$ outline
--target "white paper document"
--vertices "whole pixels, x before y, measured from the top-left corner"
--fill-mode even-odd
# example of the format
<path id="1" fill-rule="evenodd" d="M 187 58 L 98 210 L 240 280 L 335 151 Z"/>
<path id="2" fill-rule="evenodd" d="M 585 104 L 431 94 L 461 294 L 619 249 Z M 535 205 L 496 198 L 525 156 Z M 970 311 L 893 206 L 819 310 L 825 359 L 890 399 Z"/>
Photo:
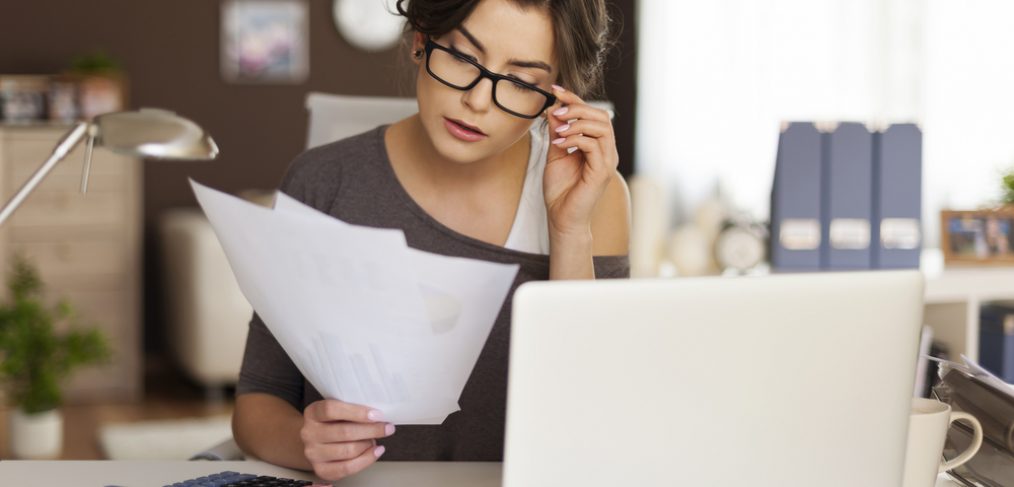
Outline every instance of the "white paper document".
<path id="1" fill-rule="evenodd" d="M 305 205 L 279 192 L 274 209 L 264 208 L 191 181 L 196 197 L 216 232 L 244 295 L 308 381 L 324 396 L 381 410 L 386 420 L 396 424 L 438 424 L 459 408 L 457 402 L 518 271 L 518 266 L 432 254 L 407 247 L 403 231 L 350 225 Z"/>

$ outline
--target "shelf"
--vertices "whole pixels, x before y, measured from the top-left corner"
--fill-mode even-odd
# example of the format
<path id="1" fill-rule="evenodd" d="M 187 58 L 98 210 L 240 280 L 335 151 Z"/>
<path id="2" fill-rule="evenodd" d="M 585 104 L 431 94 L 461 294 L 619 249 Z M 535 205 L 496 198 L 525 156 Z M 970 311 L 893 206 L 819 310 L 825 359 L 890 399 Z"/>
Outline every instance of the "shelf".
<path id="1" fill-rule="evenodd" d="M 931 303 L 939 303 L 961 301 L 974 297 L 981 301 L 1014 300 L 1014 267 L 956 267 L 944 268 L 942 256 L 937 248 L 924 251 L 922 259 L 922 270 L 926 278 L 926 302 Z"/>
<path id="2" fill-rule="evenodd" d="M 935 339 L 947 345 L 953 358 L 957 359 L 960 353 L 978 362 L 979 352 L 980 307 L 984 304 L 1006 301 L 1014 301 L 1014 267 L 944 267 L 942 254 L 937 248 L 923 251 L 921 270 L 926 275 L 924 322 L 933 328 Z"/>

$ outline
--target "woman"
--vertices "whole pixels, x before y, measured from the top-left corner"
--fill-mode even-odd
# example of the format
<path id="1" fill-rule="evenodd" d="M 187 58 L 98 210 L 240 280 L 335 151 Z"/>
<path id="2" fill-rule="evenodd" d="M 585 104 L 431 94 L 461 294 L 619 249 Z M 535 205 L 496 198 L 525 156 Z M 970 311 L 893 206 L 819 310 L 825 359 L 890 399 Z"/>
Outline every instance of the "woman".
<path id="1" fill-rule="evenodd" d="M 521 282 L 550 279 L 585 279 L 628 276 L 629 199 L 626 185 L 616 171 L 618 158 L 608 113 L 588 106 L 579 96 L 592 90 L 600 79 L 610 23 L 602 0 L 400 0 L 397 7 L 414 33 L 411 57 L 416 66 L 418 113 L 402 121 L 305 152 L 292 163 L 280 187 L 285 193 L 351 224 L 403 229 L 410 246 L 430 252 L 520 265 L 519 273 L 459 401 L 460 409 L 439 426 L 392 426 L 370 407 L 324 399 L 308 384 L 256 314 L 252 321 L 237 393 L 232 431 L 245 452 L 278 465 L 311 470 L 329 481 L 358 473 L 383 455 L 390 460 L 502 460 L 511 295 Z"/>

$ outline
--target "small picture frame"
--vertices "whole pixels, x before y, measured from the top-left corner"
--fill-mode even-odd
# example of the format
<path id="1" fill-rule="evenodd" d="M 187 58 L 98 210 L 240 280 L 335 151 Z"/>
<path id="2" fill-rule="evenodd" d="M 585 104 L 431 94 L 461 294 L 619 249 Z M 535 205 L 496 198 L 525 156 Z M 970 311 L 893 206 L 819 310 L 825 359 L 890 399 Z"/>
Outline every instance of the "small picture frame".
<path id="1" fill-rule="evenodd" d="M 997 209 L 964 211 L 956 211 L 946 210 L 941 212 L 941 246 L 946 264 L 997 265 L 1014 265 L 1014 207 L 1002 207 Z"/>
<path id="2" fill-rule="evenodd" d="M 309 73 L 308 5 L 306 0 L 225 0 L 222 4 L 221 33 L 221 70 L 224 81 L 234 83 L 298 84 L 305 81 Z"/>
<path id="3" fill-rule="evenodd" d="M 83 75 L 78 77 L 78 107 L 80 111 L 80 118 L 91 119 L 101 114 L 120 111 L 126 109 L 127 79 L 121 75 L 110 74 L 108 75 Z"/>
<path id="4" fill-rule="evenodd" d="M 49 87 L 49 77 L 44 75 L 2 75 L 0 79 L 0 123 L 17 124 L 30 124 L 44 122 L 47 117 L 47 98 Z"/>

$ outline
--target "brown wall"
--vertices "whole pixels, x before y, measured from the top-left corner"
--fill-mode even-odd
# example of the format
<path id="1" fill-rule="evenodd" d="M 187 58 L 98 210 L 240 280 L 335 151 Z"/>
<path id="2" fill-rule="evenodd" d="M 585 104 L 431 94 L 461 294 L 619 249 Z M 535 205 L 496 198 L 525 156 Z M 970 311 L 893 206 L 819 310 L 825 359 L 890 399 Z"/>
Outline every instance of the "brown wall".
<path id="1" fill-rule="evenodd" d="M 400 50 L 368 54 L 346 44 L 332 25 L 329 0 L 310 0 L 310 76 L 306 82 L 294 85 L 240 85 L 223 82 L 219 69 L 220 2 L 212 0 L 175 0 L 167 3 L 144 0 L 0 0 L 0 73 L 53 73 L 65 68 L 74 56 L 100 48 L 123 63 L 130 81 L 130 107 L 164 107 L 195 120 L 213 135 L 221 149 L 220 159 L 210 163 L 148 161 L 144 168 L 146 340 L 148 350 L 159 349 L 161 313 L 157 246 L 152 232 L 158 215 L 166 208 L 196 204 L 187 183 L 188 176 L 225 191 L 275 187 L 287 166 L 305 145 L 306 119 L 303 103 L 307 91 L 360 95 L 412 95 L 411 84 L 397 76 Z M 606 83 L 607 95 L 617 106 L 616 128 L 622 173 L 631 174 L 633 157 L 635 49 L 634 0 L 612 0 L 624 25 L 620 46 L 612 57 Z"/>

